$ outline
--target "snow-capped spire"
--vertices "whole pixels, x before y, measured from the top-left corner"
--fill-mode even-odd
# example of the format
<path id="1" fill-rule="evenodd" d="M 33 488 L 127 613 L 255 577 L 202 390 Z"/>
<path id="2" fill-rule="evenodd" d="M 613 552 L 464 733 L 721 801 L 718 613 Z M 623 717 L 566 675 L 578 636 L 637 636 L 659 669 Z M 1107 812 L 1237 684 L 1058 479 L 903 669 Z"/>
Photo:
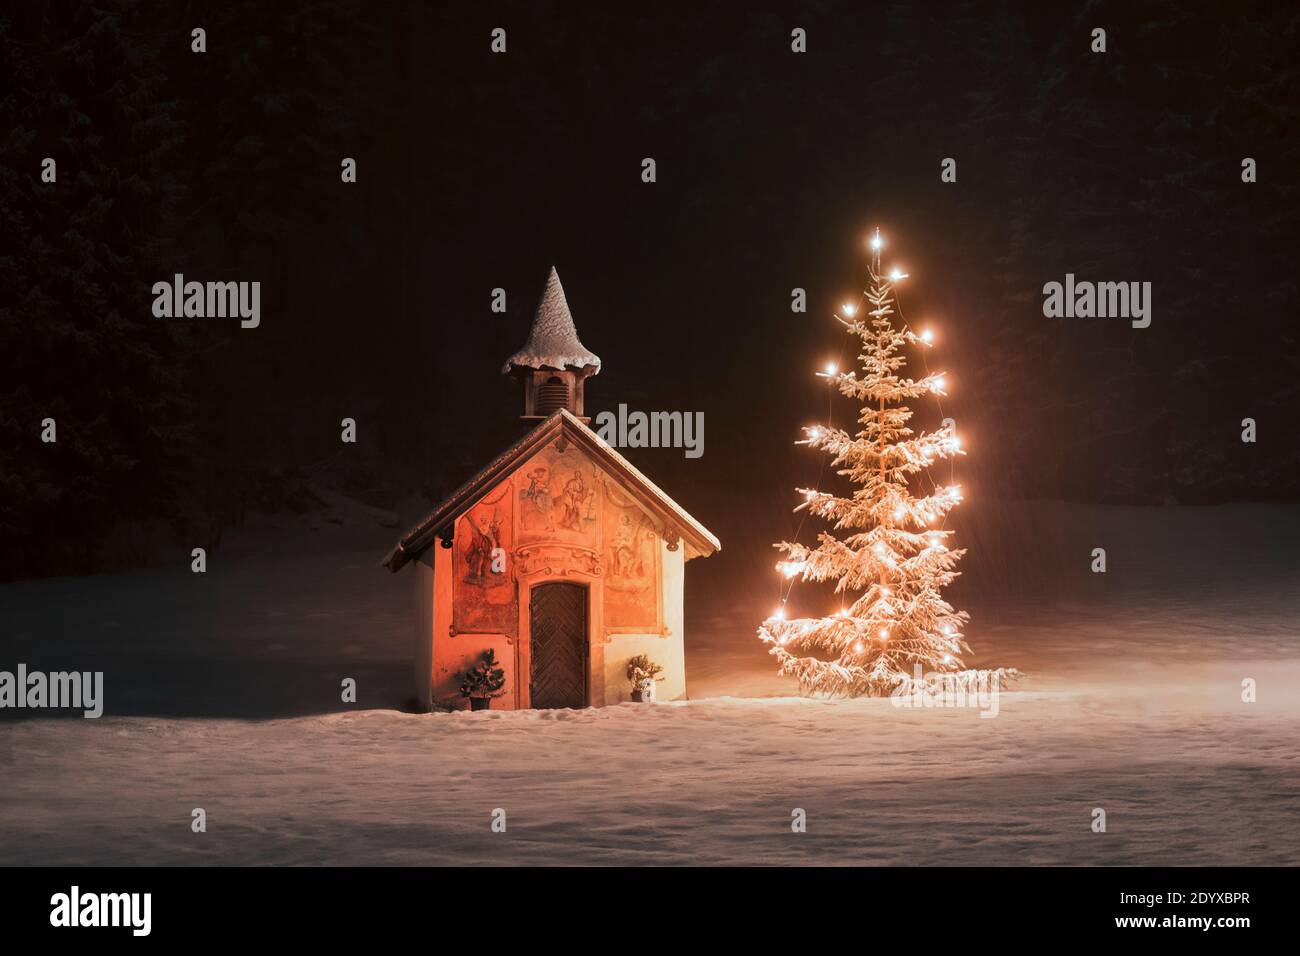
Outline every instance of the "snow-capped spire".
<path id="1" fill-rule="evenodd" d="M 602 361 L 580 342 L 556 269 L 551 267 L 545 290 L 539 304 L 527 339 L 523 346 L 508 359 L 502 369 L 502 374 L 510 374 L 514 368 L 540 369 L 545 368 L 558 369 L 591 367 L 589 374 L 597 374 Z"/>

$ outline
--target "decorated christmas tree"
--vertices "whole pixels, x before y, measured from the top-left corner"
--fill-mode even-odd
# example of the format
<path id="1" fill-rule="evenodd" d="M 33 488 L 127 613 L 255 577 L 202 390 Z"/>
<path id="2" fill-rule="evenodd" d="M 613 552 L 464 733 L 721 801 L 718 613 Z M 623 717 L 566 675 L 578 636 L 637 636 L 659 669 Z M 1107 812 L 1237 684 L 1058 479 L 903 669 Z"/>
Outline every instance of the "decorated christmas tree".
<path id="1" fill-rule="evenodd" d="M 946 514 L 963 500 L 958 484 L 936 485 L 927 472 L 936 462 L 964 454 L 952 420 L 929 432 L 912 430 L 908 400 L 945 394 L 945 375 L 927 373 L 919 378 L 904 377 L 908 349 L 930 349 L 930 332 L 915 333 L 897 314 L 895 284 L 905 277 L 897 268 L 884 276 L 879 265 L 883 243 L 878 231 L 871 242 L 873 252 L 869 286 L 860 305 L 846 304 L 836 318 L 860 340 L 859 369 L 842 372 L 830 365 L 823 374 L 844 395 L 862 404 L 856 431 L 826 426 L 806 427 L 803 443 L 828 455 L 836 472 L 857 486 L 848 496 L 805 487 L 799 508 L 829 524 L 813 546 L 785 540 L 775 546 L 785 554 L 777 569 L 790 579 L 834 583 L 842 608 L 826 617 L 786 620 L 785 601 L 758 631 L 779 663 L 779 673 L 797 677 L 804 692 L 847 696 L 882 695 L 915 689 L 916 681 L 963 672 L 962 653 L 970 653 L 962 632 L 969 615 L 952 607 L 940 594 L 960 573 L 954 569 L 965 550 L 951 548 L 953 531 L 944 528 Z M 997 678 L 1014 676 L 1014 671 L 999 671 Z"/>

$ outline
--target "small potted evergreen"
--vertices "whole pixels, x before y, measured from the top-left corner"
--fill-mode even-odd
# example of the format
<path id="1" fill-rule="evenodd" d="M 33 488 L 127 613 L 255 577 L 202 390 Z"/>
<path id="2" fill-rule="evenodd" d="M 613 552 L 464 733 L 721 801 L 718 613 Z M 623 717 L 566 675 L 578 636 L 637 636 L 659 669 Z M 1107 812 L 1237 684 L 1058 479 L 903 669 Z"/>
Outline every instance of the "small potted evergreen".
<path id="1" fill-rule="evenodd" d="M 627 677 L 631 685 L 631 699 L 635 702 L 651 702 L 655 700 L 655 680 L 662 680 L 663 667 L 654 662 L 645 654 L 632 657 L 628 662 L 627 669 Z"/>
<path id="2" fill-rule="evenodd" d="M 497 663 L 494 650 L 490 648 L 483 652 L 478 661 L 471 668 L 459 674 L 461 695 L 468 699 L 472 711 L 488 709 L 492 698 L 502 696 L 505 679 L 504 671 Z"/>

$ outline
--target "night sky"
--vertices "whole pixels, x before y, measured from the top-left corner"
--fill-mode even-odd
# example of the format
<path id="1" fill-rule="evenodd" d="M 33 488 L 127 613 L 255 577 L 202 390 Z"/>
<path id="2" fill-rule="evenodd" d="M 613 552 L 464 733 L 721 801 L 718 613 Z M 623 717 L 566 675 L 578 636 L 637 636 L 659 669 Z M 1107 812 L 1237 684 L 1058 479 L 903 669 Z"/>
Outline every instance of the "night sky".
<path id="1" fill-rule="evenodd" d="M 340 489 L 385 509 L 444 495 L 518 434 L 519 396 L 499 366 L 523 341 L 549 267 L 557 266 L 583 342 L 604 360 L 587 391 L 588 414 L 617 406 L 705 413 L 705 456 L 695 461 L 672 449 L 629 450 L 628 457 L 741 554 L 791 533 L 796 486 L 815 480 L 821 460 L 793 444 L 800 426 L 826 419 L 827 387 L 814 371 L 840 356 L 847 337 L 829 313 L 866 283 L 866 235 L 878 225 L 889 241 L 884 263 L 904 265 L 903 314 L 940 334 L 930 362 L 952 374 L 944 412 L 956 419 L 971 448 L 961 478 L 983 499 L 1047 498 L 1150 505 L 1296 499 L 1299 344 L 1296 329 L 1297 17 L 1282 5 L 1235 8 L 1101 3 L 1049 14 L 1030 4 L 790 4 L 766 13 L 749 4 L 705 4 L 653 12 L 482 4 L 461 13 L 423 4 L 306 4 L 36 4 L 0 19 L 0 201 L 8 224 L 0 257 L 0 473 L 6 578 L 147 563 L 170 540 L 211 539 L 246 510 L 293 508 L 296 486 L 322 469 Z M 261 281 L 262 324 L 154 319 L 149 286 L 178 272 L 188 279 Z M 1135 330 L 1123 319 L 1044 319 L 1041 286 L 1069 274 L 1088 280 L 1152 282 L 1152 326 Z M 361 440 L 339 457 L 339 419 L 355 417 Z M 39 421 L 59 420 L 58 449 L 39 444 Z M 44 156 L 58 158 L 58 185 L 39 182 Z M 358 183 L 340 183 L 341 158 L 357 159 Z M 207 29 L 207 53 L 190 52 L 191 27 Z M 1090 53 L 1090 31 L 1105 27 L 1109 52 Z M 791 314 L 792 288 L 808 290 L 808 313 Z M 1258 420 L 1258 443 L 1240 442 L 1242 418 Z M 507 290 L 508 315 L 489 311 L 493 288 Z M 492 28 L 507 30 L 507 54 L 489 51 Z M 1241 182 L 1242 158 L 1258 161 L 1258 183 Z M 807 30 L 808 53 L 790 52 L 793 28 Z M 944 157 L 957 159 L 957 183 L 939 181 Z M 641 182 L 642 158 L 656 159 L 658 182 Z M 856 409 L 837 397 L 834 420 L 846 423 Z M 937 425 L 938 409 L 918 406 L 919 423 Z"/>

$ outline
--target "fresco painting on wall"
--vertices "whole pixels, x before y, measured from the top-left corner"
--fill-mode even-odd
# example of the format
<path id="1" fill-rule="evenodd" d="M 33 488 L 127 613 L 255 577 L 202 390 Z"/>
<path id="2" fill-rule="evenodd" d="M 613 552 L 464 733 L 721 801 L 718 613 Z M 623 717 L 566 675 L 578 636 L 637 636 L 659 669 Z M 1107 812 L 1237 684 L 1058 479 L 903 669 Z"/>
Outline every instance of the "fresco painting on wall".
<path id="1" fill-rule="evenodd" d="M 524 543 L 544 536 L 550 540 L 569 540 L 576 544 L 594 548 L 599 528 L 599 511 L 596 490 L 596 469 L 588 460 L 572 451 L 567 455 L 550 450 L 540 454 L 519 472 L 520 540 Z"/>
<path id="2" fill-rule="evenodd" d="M 602 553 L 605 570 L 605 621 L 608 628 L 625 631 L 632 630 L 654 633 L 663 629 L 658 612 L 659 549 L 657 537 L 649 517 L 609 482 L 602 482 L 605 493 L 605 533 Z"/>
<path id="3" fill-rule="evenodd" d="M 508 557 L 512 546 L 513 528 L 511 485 L 508 481 L 483 499 L 462 517 L 454 541 L 453 574 L 455 591 L 453 625 L 457 632 L 513 634 L 517 628 L 518 612 L 514 579 L 506 562 L 495 558 Z"/>

